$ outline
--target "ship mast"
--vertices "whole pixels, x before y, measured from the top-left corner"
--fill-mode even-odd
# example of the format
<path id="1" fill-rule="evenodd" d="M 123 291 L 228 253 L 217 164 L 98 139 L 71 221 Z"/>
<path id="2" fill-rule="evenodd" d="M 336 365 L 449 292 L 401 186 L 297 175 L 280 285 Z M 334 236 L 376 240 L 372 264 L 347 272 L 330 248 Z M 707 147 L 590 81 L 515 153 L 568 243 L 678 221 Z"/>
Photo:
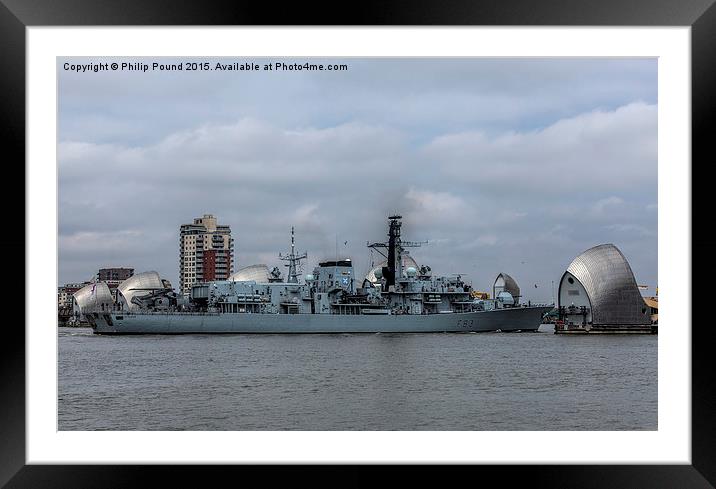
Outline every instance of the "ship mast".
<path id="1" fill-rule="evenodd" d="M 389 238 L 388 243 L 367 243 L 368 248 L 374 249 L 387 258 L 387 266 L 383 267 L 382 272 L 386 282 L 386 287 L 389 291 L 390 286 L 395 286 L 396 282 L 396 278 L 402 277 L 402 255 L 407 253 L 404 248 L 413 247 L 419 247 L 427 242 L 418 242 L 402 241 L 401 236 L 402 216 L 396 214 L 389 217 L 390 223 L 388 236 Z M 388 248 L 387 256 L 377 248 Z"/>
<path id="2" fill-rule="evenodd" d="M 288 267 L 288 274 L 287 283 L 298 283 L 298 265 L 301 260 L 307 258 L 307 253 L 305 252 L 299 255 L 296 255 L 295 250 L 294 227 L 292 225 L 291 232 L 291 251 L 289 255 L 285 255 L 279 254 L 279 259 L 284 261 L 288 261 L 288 264 L 284 266 Z"/>

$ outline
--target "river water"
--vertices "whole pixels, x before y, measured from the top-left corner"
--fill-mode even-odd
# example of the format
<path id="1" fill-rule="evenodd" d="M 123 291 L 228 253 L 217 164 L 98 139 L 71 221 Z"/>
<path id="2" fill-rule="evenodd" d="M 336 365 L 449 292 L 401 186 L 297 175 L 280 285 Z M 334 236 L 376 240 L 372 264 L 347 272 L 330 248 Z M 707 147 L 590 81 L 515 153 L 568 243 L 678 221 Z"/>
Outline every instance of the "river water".
<path id="1" fill-rule="evenodd" d="M 554 335 L 546 324 L 536 333 L 280 335 L 99 336 L 84 328 L 59 328 L 59 349 L 58 430 L 488 430 L 657 430 L 657 335 L 575 336 Z"/>

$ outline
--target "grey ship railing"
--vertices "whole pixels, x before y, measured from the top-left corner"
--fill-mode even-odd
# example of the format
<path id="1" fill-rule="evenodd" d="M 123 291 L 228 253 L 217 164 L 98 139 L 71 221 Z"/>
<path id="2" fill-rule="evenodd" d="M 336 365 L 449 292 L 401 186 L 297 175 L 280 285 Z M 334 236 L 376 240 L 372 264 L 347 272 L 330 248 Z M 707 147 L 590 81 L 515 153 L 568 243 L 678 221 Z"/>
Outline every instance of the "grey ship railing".
<path id="1" fill-rule="evenodd" d="M 125 316 L 148 315 L 175 315 L 198 316 L 216 316 L 220 314 L 219 312 L 208 312 L 186 311 L 140 311 L 138 312 L 134 311 L 130 312 L 126 311 L 113 311 Z"/>

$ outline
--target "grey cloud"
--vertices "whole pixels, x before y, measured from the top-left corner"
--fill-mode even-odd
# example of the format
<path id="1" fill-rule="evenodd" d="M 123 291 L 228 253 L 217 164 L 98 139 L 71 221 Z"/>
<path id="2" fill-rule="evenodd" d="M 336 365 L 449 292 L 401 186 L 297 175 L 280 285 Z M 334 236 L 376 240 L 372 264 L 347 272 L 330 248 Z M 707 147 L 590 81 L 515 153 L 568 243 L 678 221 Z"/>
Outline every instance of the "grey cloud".
<path id="1" fill-rule="evenodd" d="M 443 135 L 436 138 L 426 147 L 424 153 L 426 160 L 443 166 L 449 175 L 466 179 L 477 184 L 493 186 L 506 183 L 523 188 L 542 191 L 546 188 L 558 188 L 563 192 L 583 192 L 585 187 L 593 190 L 595 186 L 604 189 L 625 188 L 646 180 L 655 185 L 656 180 L 656 106 L 634 103 L 609 112 L 597 111 L 558 121 L 543 129 L 527 132 L 512 132 L 491 137 L 479 132 L 473 132 Z"/>
<path id="2" fill-rule="evenodd" d="M 318 127 L 335 126 L 350 120 L 372 124 L 379 123 L 408 129 L 414 138 L 422 139 L 441 129 L 456 132 L 480 124 L 484 130 L 524 129 L 543 126 L 545 121 L 568 117 L 599 107 L 609 109 L 637 100 L 656 103 L 656 59 L 506 59 L 474 58 L 428 59 L 358 58 L 323 60 L 319 58 L 310 62 L 346 62 L 350 67 L 348 72 L 292 73 L 258 72 L 237 73 L 207 72 L 120 72 L 87 74 L 59 71 L 60 139 L 103 142 L 113 141 L 113 134 L 101 120 L 121 128 L 120 135 L 128 141 L 146 143 L 179 131 L 196 127 L 196 121 L 213 121 L 224 124 L 245 117 L 271 120 L 282 126 L 312 125 Z M 84 58 L 82 62 L 106 60 Z M 58 59 L 59 68 L 67 60 Z M 269 60 L 257 57 L 257 63 Z"/>
<path id="3" fill-rule="evenodd" d="M 517 278 L 534 299 L 551 300 L 551 284 L 580 251 L 603 242 L 614 242 L 626 254 L 640 282 L 656 284 L 657 229 L 656 194 L 656 63 L 645 60 L 512 60 L 396 61 L 354 60 L 349 75 L 327 77 L 314 74 L 244 77 L 204 74 L 194 78 L 124 74 L 99 78 L 61 73 L 58 158 L 60 283 L 86 279 L 100 266 L 132 266 L 140 270 L 154 269 L 176 283 L 178 266 L 178 227 L 207 212 L 233 228 L 238 266 L 259 262 L 278 265 L 277 254 L 288 249 L 290 228 L 296 226 L 298 248 L 309 252 L 308 269 L 319 260 L 345 254 L 353 257 L 359 273 L 366 272 L 372 258 L 365 242 L 386 239 L 386 217 L 395 211 L 404 215 L 404 238 L 430 242 L 410 251 L 419 263 L 430 264 L 437 273 L 465 273 L 479 288 L 488 289 L 497 273 L 505 271 Z"/>

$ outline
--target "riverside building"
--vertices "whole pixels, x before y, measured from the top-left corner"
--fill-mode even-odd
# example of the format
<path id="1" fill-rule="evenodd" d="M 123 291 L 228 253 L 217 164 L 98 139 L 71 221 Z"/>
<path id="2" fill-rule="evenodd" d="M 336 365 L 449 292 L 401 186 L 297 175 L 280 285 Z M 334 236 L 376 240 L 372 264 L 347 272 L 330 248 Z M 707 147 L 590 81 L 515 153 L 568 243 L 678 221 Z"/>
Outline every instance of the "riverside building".
<path id="1" fill-rule="evenodd" d="M 110 268 L 103 268 L 99 269 L 96 278 L 96 282 L 105 282 L 108 286 L 114 300 L 117 301 L 117 286 L 134 274 L 134 268 L 116 267 L 112 267 Z"/>
<path id="2" fill-rule="evenodd" d="M 233 270 L 233 241 L 230 226 L 218 224 L 216 217 L 210 214 L 204 214 L 202 218 L 195 218 L 192 224 L 183 224 L 180 228 L 179 286 L 182 294 L 188 296 L 194 284 L 203 282 L 228 279 Z"/>
<path id="3" fill-rule="evenodd" d="M 81 283 L 69 283 L 62 286 L 58 287 L 58 309 L 61 310 L 73 307 L 72 306 L 73 300 L 73 294 L 89 283 L 90 282 L 85 282 Z"/>

